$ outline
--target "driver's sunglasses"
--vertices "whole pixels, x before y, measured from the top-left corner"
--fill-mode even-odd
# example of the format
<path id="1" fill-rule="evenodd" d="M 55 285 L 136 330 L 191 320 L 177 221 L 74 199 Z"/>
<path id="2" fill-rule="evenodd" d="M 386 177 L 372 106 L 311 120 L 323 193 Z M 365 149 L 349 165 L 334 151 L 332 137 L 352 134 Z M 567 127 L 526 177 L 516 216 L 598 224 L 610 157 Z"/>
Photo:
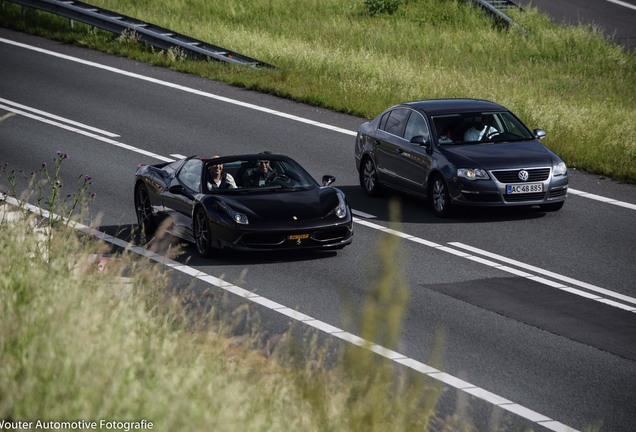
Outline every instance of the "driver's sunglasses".
<path id="1" fill-rule="evenodd" d="M 258 164 L 261 165 L 269 165 L 270 163 L 270 161 L 260 160 L 262 161 L 258 161 Z"/>

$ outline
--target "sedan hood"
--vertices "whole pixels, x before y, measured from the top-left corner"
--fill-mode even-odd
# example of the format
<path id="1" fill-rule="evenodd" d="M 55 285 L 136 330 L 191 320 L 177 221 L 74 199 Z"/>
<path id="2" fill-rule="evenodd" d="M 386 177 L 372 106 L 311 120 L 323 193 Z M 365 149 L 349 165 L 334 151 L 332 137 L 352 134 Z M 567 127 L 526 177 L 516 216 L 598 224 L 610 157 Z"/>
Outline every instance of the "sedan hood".
<path id="1" fill-rule="evenodd" d="M 250 220 L 259 220 L 264 222 L 275 221 L 296 220 L 300 221 L 305 220 L 319 219 L 325 216 L 339 204 L 336 189 L 329 187 L 308 190 L 279 192 L 265 191 L 252 194 L 224 196 L 224 201 L 234 209 L 246 214 Z"/>
<path id="2" fill-rule="evenodd" d="M 453 145 L 441 146 L 440 150 L 452 163 L 458 167 L 465 167 L 489 169 L 524 168 L 539 166 L 543 167 L 548 166 L 552 166 L 553 162 L 551 152 L 542 144 L 536 140 L 516 142 Z"/>

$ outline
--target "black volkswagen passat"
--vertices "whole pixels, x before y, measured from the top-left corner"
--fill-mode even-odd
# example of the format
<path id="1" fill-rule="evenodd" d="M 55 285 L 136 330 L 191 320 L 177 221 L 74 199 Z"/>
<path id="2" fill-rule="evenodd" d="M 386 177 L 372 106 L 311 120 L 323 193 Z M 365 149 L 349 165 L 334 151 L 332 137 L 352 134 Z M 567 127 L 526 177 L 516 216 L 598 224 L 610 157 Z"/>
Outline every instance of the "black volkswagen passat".
<path id="1" fill-rule="evenodd" d="M 389 108 L 372 120 L 361 124 L 355 142 L 355 158 L 361 186 L 368 195 L 377 195 L 385 187 L 428 198 L 434 214 L 442 217 L 449 216 L 457 206 L 527 206 L 538 205 L 544 211 L 560 210 L 566 200 L 568 184 L 567 166 L 556 154 L 544 146 L 539 140 L 547 135 L 543 129 L 530 130 L 512 112 L 500 105 L 489 101 L 470 99 L 441 99 L 403 103 Z"/>

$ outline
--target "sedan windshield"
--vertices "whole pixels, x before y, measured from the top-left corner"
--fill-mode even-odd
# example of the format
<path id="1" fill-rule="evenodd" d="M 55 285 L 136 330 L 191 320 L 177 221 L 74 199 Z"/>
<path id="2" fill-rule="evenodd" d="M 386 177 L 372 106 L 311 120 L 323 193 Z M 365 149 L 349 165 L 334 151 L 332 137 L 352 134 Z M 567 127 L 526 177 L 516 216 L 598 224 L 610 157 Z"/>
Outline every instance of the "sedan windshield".
<path id="1" fill-rule="evenodd" d="M 205 174 L 208 178 L 206 184 L 208 193 L 220 194 L 264 193 L 275 191 L 291 191 L 312 189 L 318 186 L 315 180 L 297 163 L 289 159 L 281 159 L 269 156 L 257 159 L 237 159 L 229 160 L 225 158 L 217 160 L 211 158 L 206 167 Z"/>
<path id="2" fill-rule="evenodd" d="M 435 115 L 431 117 L 439 145 L 465 143 L 514 141 L 532 139 L 532 135 L 526 126 L 507 110 L 499 112 L 481 112 Z"/>

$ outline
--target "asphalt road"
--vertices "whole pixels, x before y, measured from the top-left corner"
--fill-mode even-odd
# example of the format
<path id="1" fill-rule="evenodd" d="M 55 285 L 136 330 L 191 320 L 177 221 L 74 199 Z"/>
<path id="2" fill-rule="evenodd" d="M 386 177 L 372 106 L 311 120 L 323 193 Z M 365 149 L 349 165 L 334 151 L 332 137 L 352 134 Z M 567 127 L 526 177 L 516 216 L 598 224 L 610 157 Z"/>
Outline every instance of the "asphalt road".
<path id="1" fill-rule="evenodd" d="M 570 187 L 574 190 L 561 212 L 473 210 L 449 221 L 437 219 L 419 200 L 397 195 L 402 214 L 396 230 L 403 234 L 396 262 L 402 265 L 411 291 L 400 344 L 395 350 L 426 364 L 438 339 L 442 334 L 445 348 L 439 369 L 562 424 L 579 430 L 598 425 L 605 431 L 636 431 L 636 314 L 635 187 L 572 170 Z M 389 197 L 368 199 L 359 188 L 353 158 L 353 132 L 363 120 L 110 56 L 0 29 L 0 164 L 29 173 L 50 162 L 58 150 L 69 154 L 62 171 L 65 184 L 73 185 L 79 176 L 92 175 L 96 197 L 91 210 L 100 216 L 99 228 L 111 232 L 136 224 L 131 193 L 137 163 L 154 163 L 160 160 L 142 151 L 173 159 L 175 154 L 227 154 L 270 150 L 291 155 L 319 179 L 324 174 L 333 174 L 358 215 L 353 245 L 337 253 L 230 255 L 221 259 L 201 260 L 190 249 L 185 259 L 189 265 L 337 327 L 346 328 L 376 280 L 382 227 L 389 227 Z M 470 415 L 486 431 L 502 412 L 479 406 Z M 529 426 L 542 431 L 542 423 L 514 416 L 506 423 L 513 430 Z M 581 192 L 597 195 L 597 199 L 583 196 Z"/>
<path id="2" fill-rule="evenodd" d="M 636 49 L 636 1 L 632 0 L 515 0 L 516 3 L 524 7 L 535 7 L 541 12 L 549 15 L 557 22 L 569 25 L 583 24 L 596 26 L 611 40 L 631 50 Z"/>

